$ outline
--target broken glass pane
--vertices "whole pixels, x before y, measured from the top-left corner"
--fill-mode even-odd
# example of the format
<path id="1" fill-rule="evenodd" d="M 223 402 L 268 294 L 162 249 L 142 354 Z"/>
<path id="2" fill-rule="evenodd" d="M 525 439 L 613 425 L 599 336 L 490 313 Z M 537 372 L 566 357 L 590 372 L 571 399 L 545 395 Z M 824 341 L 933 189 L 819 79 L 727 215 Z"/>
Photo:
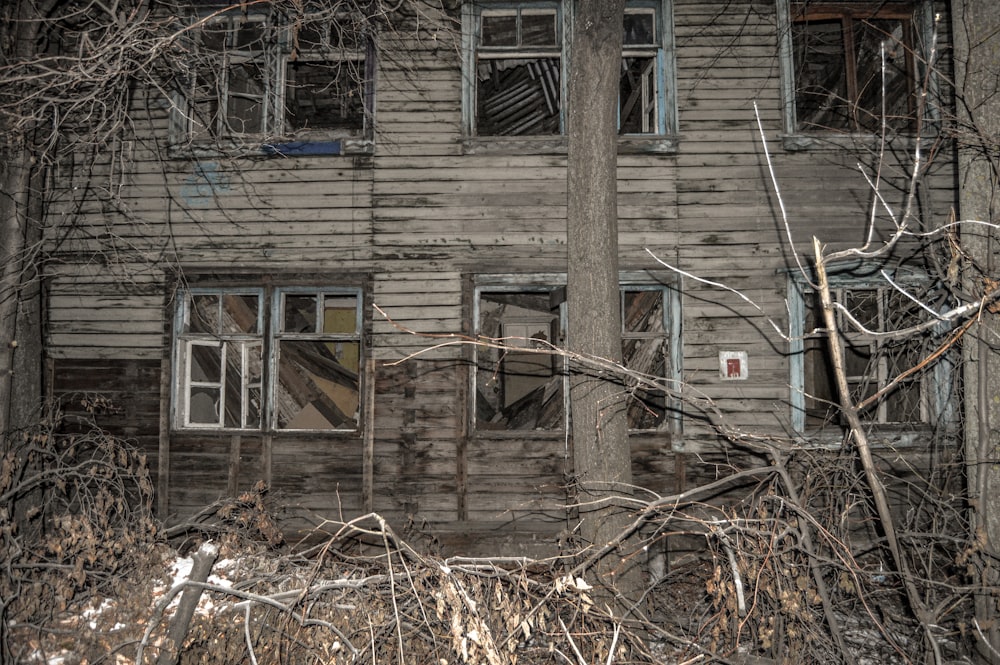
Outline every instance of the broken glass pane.
<path id="1" fill-rule="evenodd" d="M 622 59 L 622 70 L 619 93 L 619 133 L 626 134 L 656 133 L 658 129 L 658 93 L 656 85 L 657 77 L 656 57 L 627 57 Z"/>
<path id="2" fill-rule="evenodd" d="M 360 343 L 319 341 L 284 340 L 279 343 L 278 375 L 275 396 L 276 426 L 280 429 L 326 430 L 333 429 L 356 429 L 360 399 L 359 373 Z"/>
<path id="3" fill-rule="evenodd" d="M 220 388 L 200 387 L 191 387 L 189 402 L 189 424 L 194 425 L 218 426 L 219 422 L 218 408 L 220 401 Z"/>
<path id="4" fill-rule="evenodd" d="M 478 69 L 479 80 L 477 106 L 477 117 L 479 134 L 496 136 L 537 135 L 555 135 L 560 133 L 560 113 L 561 97 L 559 63 L 559 58 L 527 58 L 522 59 L 481 60 Z"/>
<path id="5" fill-rule="evenodd" d="M 317 329 L 317 295 L 287 294 L 284 297 L 284 316 L 282 328 L 282 332 L 305 333 L 315 333 Z"/>
<path id="6" fill-rule="evenodd" d="M 512 430 L 519 429 L 558 429 L 563 425 L 563 377 L 557 357 L 546 352 L 550 344 L 558 344 L 560 333 L 558 306 L 553 307 L 548 291 L 526 292 L 482 293 L 480 299 L 479 334 L 503 344 L 503 349 L 480 347 L 477 351 L 478 362 L 477 381 L 477 427 L 484 429 Z"/>
<path id="7" fill-rule="evenodd" d="M 255 295 L 246 295 L 224 294 L 223 299 L 223 311 L 222 332 L 231 334 L 248 333 L 259 333 L 259 298 Z"/>
<path id="8" fill-rule="evenodd" d="M 623 342 L 623 363 L 625 367 L 653 379 L 666 377 L 665 339 L 661 338 L 628 339 Z M 628 401 L 628 421 L 630 429 L 656 429 L 666 421 L 666 396 L 664 391 L 643 387 L 630 391 Z"/>
<path id="9" fill-rule="evenodd" d="M 226 110 L 226 127 L 234 133 L 258 133 L 263 131 L 265 90 L 267 75 L 260 62 L 254 61 L 232 63 L 228 68 L 228 92 Z"/>
<path id="10" fill-rule="evenodd" d="M 184 332 L 216 334 L 219 332 L 219 296 L 215 294 L 199 295 L 190 296 L 190 309 Z"/>
<path id="11" fill-rule="evenodd" d="M 220 383 L 222 374 L 221 366 L 224 345 L 208 342 L 201 343 L 195 342 L 189 342 L 188 349 L 190 356 L 190 381 L 201 383 Z"/>
<path id="12" fill-rule="evenodd" d="M 351 60 L 324 62 L 309 62 L 301 61 L 288 62 L 286 69 L 285 128 L 288 133 L 303 130 L 330 130 L 337 129 L 350 130 L 356 134 L 364 129 L 365 121 L 364 86 L 364 62 Z"/>

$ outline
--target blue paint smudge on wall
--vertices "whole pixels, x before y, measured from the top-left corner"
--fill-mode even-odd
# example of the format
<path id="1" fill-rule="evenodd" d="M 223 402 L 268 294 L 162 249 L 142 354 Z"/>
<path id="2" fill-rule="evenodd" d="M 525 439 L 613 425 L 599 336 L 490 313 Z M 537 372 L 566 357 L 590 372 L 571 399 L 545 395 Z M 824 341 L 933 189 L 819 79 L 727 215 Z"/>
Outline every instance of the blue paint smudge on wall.
<path id="1" fill-rule="evenodd" d="M 185 178 L 180 191 L 180 196 L 185 205 L 189 207 L 206 207 L 212 204 L 216 196 L 231 189 L 229 174 L 222 170 L 217 162 L 198 162 L 194 164 L 192 172 Z"/>

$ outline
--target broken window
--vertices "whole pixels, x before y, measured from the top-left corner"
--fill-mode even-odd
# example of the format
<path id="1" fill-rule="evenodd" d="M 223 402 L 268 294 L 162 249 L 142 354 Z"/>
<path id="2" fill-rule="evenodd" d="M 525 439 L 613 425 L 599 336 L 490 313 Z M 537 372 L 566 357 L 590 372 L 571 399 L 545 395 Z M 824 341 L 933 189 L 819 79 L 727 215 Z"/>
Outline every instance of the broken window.
<path id="1" fill-rule="evenodd" d="M 876 132 L 884 122 L 891 129 L 898 131 L 912 130 L 915 122 L 917 80 L 913 15 L 915 6 L 906 3 L 886 2 L 882 3 L 802 3 L 793 5 L 791 27 L 794 75 L 794 105 L 797 131 L 831 130 Z"/>
<path id="2" fill-rule="evenodd" d="M 266 293 L 260 290 L 192 289 L 179 298 L 175 355 L 179 375 L 176 382 L 175 425 L 182 428 L 218 428 L 238 430 L 356 430 L 359 424 L 361 345 L 361 295 L 358 289 L 279 289 Z M 270 332 L 265 335 L 264 314 L 269 314 Z M 267 294 L 270 312 L 263 306 Z"/>
<path id="3" fill-rule="evenodd" d="M 923 362 L 944 340 L 939 336 L 925 333 L 904 335 L 885 334 L 906 330 L 933 317 L 927 306 L 935 301 L 934 292 L 921 283 L 907 284 L 905 293 L 884 281 L 878 283 L 862 282 L 839 283 L 831 288 L 838 328 L 842 338 L 846 379 L 853 403 L 862 406 L 860 415 L 867 423 L 892 425 L 934 423 L 946 416 L 954 406 L 952 359 L 946 355 L 925 366 Z M 793 403 L 800 412 L 797 429 L 818 430 L 826 426 L 843 424 L 836 385 L 821 306 L 815 293 L 804 290 L 790 299 L 793 312 L 801 312 L 801 329 L 793 328 Z"/>
<path id="4" fill-rule="evenodd" d="M 191 68 L 181 80 L 181 95 L 175 106 L 175 130 L 191 140 L 252 138 L 263 143 L 279 141 L 323 141 L 364 136 L 370 132 L 374 90 L 374 45 L 346 15 L 302 15 L 290 17 L 277 13 L 247 14 L 234 10 L 201 22 L 191 33 Z"/>
<path id="5" fill-rule="evenodd" d="M 559 134 L 561 130 L 561 81 L 562 41 L 561 20 L 558 5 L 551 3 L 522 3 L 501 8 L 483 8 L 479 15 L 479 36 L 476 71 L 477 88 L 476 111 L 478 131 L 482 135 L 510 136 Z"/>
<path id="6" fill-rule="evenodd" d="M 657 3 L 640 5 L 626 7 L 624 20 L 623 51 L 619 96 L 619 133 L 624 134 L 665 134 L 665 89 L 664 61 L 661 23 Z"/>
<path id="7" fill-rule="evenodd" d="M 482 136 L 550 136 L 564 132 L 563 85 L 566 56 L 563 34 L 564 5 L 557 1 L 469 4 L 467 26 L 471 32 L 473 45 L 467 65 L 470 75 L 465 78 L 471 89 L 467 111 L 474 113 L 468 122 L 470 133 Z M 670 6 L 667 0 L 629 0 L 624 17 L 623 48 L 619 102 L 619 128 L 621 134 L 663 135 L 672 132 L 672 103 L 668 102 L 673 58 Z"/>
<path id="8" fill-rule="evenodd" d="M 621 289 L 622 305 L 622 323 L 623 365 L 634 372 L 659 380 L 669 377 L 667 348 L 668 342 L 665 323 L 666 309 L 666 293 L 662 287 L 637 288 L 625 287 Z M 628 415 L 629 428 L 635 430 L 658 430 L 667 422 L 668 402 L 665 390 L 640 386 L 629 390 Z"/>
<path id="9" fill-rule="evenodd" d="M 477 303 L 478 316 L 476 328 L 477 337 L 494 342 L 489 346 L 477 347 L 476 400 L 475 404 L 476 424 L 479 429 L 520 430 L 549 430 L 562 428 L 564 424 L 564 405 L 565 375 L 562 358 L 548 351 L 563 345 L 565 318 L 559 290 L 552 287 L 520 288 L 514 287 L 507 289 L 483 289 L 479 291 Z"/>
<path id="10" fill-rule="evenodd" d="M 564 358 L 554 351 L 565 347 L 566 331 L 565 290 L 562 285 L 503 285 L 477 287 L 475 333 L 484 344 L 476 347 L 475 422 L 478 430 L 560 430 L 566 427 L 566 403 L 568 375 Z M 623 362 L 626 367 L 663 385 L 664 389 L 642 386 L 621 376 L 622 389 L 628 393 L 628 421 L 631 430 L 661 430 L 668 426 L 671 413 L 677 410 L 667 397 L 666 383 L 679 371 L 670 360 L 671 336 L 679 333 L 666 326 L 671 290 L 662 285 L 623 286 L 621 290 Z"/>

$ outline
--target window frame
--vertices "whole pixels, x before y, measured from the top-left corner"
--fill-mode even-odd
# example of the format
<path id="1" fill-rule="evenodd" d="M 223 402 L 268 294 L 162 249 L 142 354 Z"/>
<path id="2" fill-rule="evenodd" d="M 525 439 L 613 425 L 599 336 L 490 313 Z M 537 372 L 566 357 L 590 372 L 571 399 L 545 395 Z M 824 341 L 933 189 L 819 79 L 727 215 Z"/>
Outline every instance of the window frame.
<path id="1" fill-rule="evenodd" d="M 662 339 L 666 349 L 661 351 L 665 373 L 661 378 L 668 387 L 679 390 L 683 367 L 681 296 L 679 279 L 673 275 L 652 275 L 648 272 L 621 272 L 619 276 L 619 295 L 623 301 L 627 292 L 658 291 L 662 293 L 662 332 L 625 332 L 625 321 L 621 320 L 623 348 L 628 339 L 640 340 Z M 531 273 L 527 274 L 480 274 L 474 276 L 471 297 L 471 335 L 477 340 L 481 334 L 481 301 L 483 293 L 517 293 L 528 292 L 549 293 L 559 298 L 559 323 L 563 339 L 551 342 L 565 349 L 565 341 L 572 333 L 568 328 L 565 293 L 566 277 L 565 273 Z M 556 356 L 559 365 L 554 374 L 562 373 L 562 422 L 560 426 L 548 429 L 492 429 L 479 426 L 477 413 L 480 364 L 479 345 L 471 345 L 471 370 L 469 380 L 469 430 L 476 436 L 502 438 L 532 436 L 553 437 L 569 435 L 570 404 L 568 385 L 570 373 L 566 368 L 564 359 Z M 630 434 L 636 436 L 666 434 L 678 438 L 682 432 L 681 402 L 667 392 L 664 397 L 664 419 L 656 428 L 629 428 Z"/>
<path id="2" fill-rule="evenodd" d="M 876 140 L 879 133 L 854 126 L 848 129 L 798 128 L 793 28 L 795 7 L 804 4 L 801 0 L 775 0 L 778 34 L 780 81 L 782 103 L 783 143 L 786 150 L 795 151 L 827 146 L 836 147 L 855 143 L 859 140 Z M 933 37 L 934 13 L 932 0 L 897 0 L 883 4 L 881 9 L 876 8 L 873 18 L 883 15 L 887 18 L 903 18 L 910 25 L 910 35 L 914 43 L 910 45 L 914 52 L 907 58 L 912 64 L 910 95 L 914 97 L 922 82 L 922 62 L 927 56 L 922 51 Z M 894 131 L 898 136 L 913 137 L 932 125 L 939 114 L 933 103 L 926 103 L 922 109 L 918 106 L 913 107 L 914 119 L 909 129 Z M 836 0 L 822 0 L 811 3 L 818 13 L 829 10 L 840 13 L 873 14 L 872 6 Z M 932 71 L 927 79 L 929 101 L 937 98 L 938 85 L 936 77 Z"/>
<path id="3" fill-rule="evenodd" d="M 787 293 L 789 320 L 790 421 L 792 430 L 800 435 L 809 436 L 821 435 L 827 429 L 837 437 L 841 436 L 844 426 L 837 418 L 822 426 L 808 425 L 809 411 L 807 405 L 807 336 L 811 331 L 805 329 L 809 310 L 819 305 L 809 302 L 818 295 L 804 277 L 797 275 L 788 278 Z M 955 421 L 958 398 L 953 389 L 950 393 L 943 387 L 953 386 L 957 369 L 949 358 L 941 358 L 929 370 L 914 378 L 919 402 L 920 420 L 889 421 L 886 400 L 881 400 L 875 411 L 860 415 L 865 425 L 883 431 L 905 432 L 923 431 L 936 426 L 950 426 Z M 882 316 L 882 294 L 895 293 L 906 298 L 875 269 L 854 266 L 828 275 L 831 292 L 839 300 L 841 293 L 874 291 L 880 295 L 879 316 Z M 891 340 L 882 341 L 855 331 L 842 329 L 841 333 L 847 343 L 857 346 L 867 344 L 873 350 L 871 355 L 878 358 L 880 375 L 873 387 L 875 392 L 894 378 L 885 364 L 887 356 L 879 353 L 878 348 Z M 901 271 L 892 278 L 895 283 L 911 293 L 931 285 L 925 275 Z M 819 342 L 825 345 L 827 341 L 823 337 Z M 822 353 L 829 353 L 821 347 Z"/>
<path id="4" fill-rule="evenodd" d="M 367 296 L 362 286 L 338 284 L 290 284 L 254 286 L 225 284 L 219 285 L 184 286 L 177 289 L 173 309 L 173 328 L 171 338 L 171 431 L 178 433 L 210 432 L 231 434 L 280 435 L 286 433 L 321 435 L 358 434 L 368 425 L 361 419 L 364 412 L 364 365 L 368 351 L 365 332 L 367 324 L 364 305 Z M 277 410 L 280 375 L 280 342 L 301 340 L 326 342 L 345 341 L 357 345 L 357 405 L 352 427 L 308 428 L 279 427 Z M 192 387 L 198 388 L 198 382 L 192 379 L 190 346 L 248 345 L 256 342 L 260 347 L 260 377 L 257 386 L 258 402 L 258 421 L 255 426 L 246 422 L 247 398 L 243 391 L 241 426 L 226 426 L 226 407 L 219 408 L 218 422 L 214 423 L 192 421 L 191 399 Z M 303 333 L 282 330 L 287 294 L 317 296 L 317 317 L 323 300 L 331 296 L 352 298 L 355 303 L 354 332 Z M 258 308 L 254 332 L 223 333 L 219 327 L 214 333 L 187 330 L 192 310 L 192 298 L 199 296 L 218 296 L 220 312 L 224 296 L 255 297 Z M 217 389 L 225 398 L 226 362 L 228 351 L 221 352 L 221 385 Z"/>
<path id="5" fill-rule="evenodd" d="M 188 19 L 187 48 L 199 54 L 189 73 L 182 77 L 170 100 L 170 148 L 183 156 L 184 149 L 199 154 L 214 155 L 227 152 L 254 153 L 265 156 L 292 156 L 370 154 L 374 149 L 376 82 L 376 58 L 375 35 L 359 35 L 357 47 L 331 47 L 327 50 L 301 49 L 295 42 L 299 25 L 272 11 L 241 13 L 238 6 L 222 10 L 199 14 Z M 289 80 L 287 72 L 292 62 L 311 63 L 330 63 L 332 67 L 348 66 L 363 74 L 363 80 L 356 82 L 362 96 L 360 131 L 344 126 L 316 130 L 290 127 L 286 118 Z M 206 100 L 214 100 L 216 109 L 213 121 L 217 127 L 198 130 L 196 104 L 204 101 L 197 94 L 200 66 L 208 56 L 204 54 L 201 38 L 207 28 L 221 24 L 242 25 L 248 22 L 260 23 L 262 48 L 242 51 L 229 43 L 240 28 L 222 28 L 226 33 L 226 48 L 218 53 L 220 79 L 218 94 L 204 96 Z M 232 96 L 229 81 L 230 63 L 235 59 L 253 63 L 257 52 L 263 61 L 260 66 L 264 85 L 260 116 L 260 131 L 243 132 L 226 130 L 229 115 L 225 108 Z"/>
<path id="6" fill-rule="evenodd" d="M 540 153 L 564 153 L 566 148 L 566 106 L 573 3 L 563 0 L 485 0 L 477 3 L 465 2 L 462 7 L 462 108 L 463 150 L 467 155 L 485 152 Z M 558 50 L 560 86 L 559 113 L 560 132 L 551 134 L 519 135 L 488 135 L 479 133 L 478 102 L 478 63 L 483 49 L 480 45 L 483 10 L 543 7 L 557 9 L 557 25 L 561 31 L 561 43 Z M 656 70 L 655 81 L 656 129 L 647 133 L 620 133 L 618 139 L 619 153 L 676 153 L 678 139 L 676 87 L 676 63 L 673 14 L 673 0 L 627 0 L 626 13 L 654 12 L 657 35 L 656 44 L 632 45 L 623 44 L 623 58 L 643 56 L 653 58 Z M 486 50 L 495 57 L 501 57 L 504 50 Z M 542 52 L 525 50 L 524 56 Z M 546 51 L 544 55 L 555 53 Z"/>

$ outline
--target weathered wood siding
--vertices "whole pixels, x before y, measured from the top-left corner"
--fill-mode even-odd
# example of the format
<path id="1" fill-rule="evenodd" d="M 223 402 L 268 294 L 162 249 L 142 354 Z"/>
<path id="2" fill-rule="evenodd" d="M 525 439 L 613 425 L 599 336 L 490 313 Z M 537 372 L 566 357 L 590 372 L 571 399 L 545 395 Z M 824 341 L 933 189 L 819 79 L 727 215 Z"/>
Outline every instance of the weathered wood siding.
<path id="1" fill-rule="evenodd" d="M 417 33 L 400 31 L 395 47 L 408 55 L 379 63 L 376 150 L 369 156 L 226 161 L 168 156 L 166 104 L 154 97 L 138 99 L 140 133 L 126 149 L 135 166 L 122 175 L 112 157 L 60 172 L 50 220 L 47 351 L 53 360 L 52 391 L 60 396 L 76 391 L 109 392 L 134 405 L 108 424 L 135 434 L 158 464 L 166 513 L 182 515 L 262 477 L 298 510 L 300 528 L 313 516 L 350 517 L 371 509 L 385 514 L 397 525 L 433 525 L 446 547 L 470 550 L 489 541 L 523 552 L 550 542 L 562 525 L 571 457 L 564 435 L 494 436 L 469 431 L 469 349 L 457 336 L 471 332 L 469 279 L 476 274 L 564 271 L 566 195 L 564 150 L 541 154 L 462 149 L 461 64 L 448 19 L 436 24 L 424 17 Z M 765 311 L 697 279 L 682 278 L 684 390 L 711 400 L 735 429 L 763 435 L 786 433 L 790 419 L 788 347 L 767 320 L 787 328 L 785 270 L 794 266 L 756 123 L 762 123 L 797 250 L 808 251 L 812 236 L 832 246 L 856 244 L 862 239 L 873 196 L 858 168 L 858 151 L 829 148 L 793 152 L 784 150 L 774 3 L 757 0 L 675 0 L 679 142 L 673 154 L 622 154 L 618 162 L 621 268 L 671 274 L 649 254 L 687 272 L 738 289 Z M 362 434 L 318 437 L 181 434 L 157 430 L 170 379 L 158 375 L 161 360 L 169 370 L 172 298 L 178 275 L 217 271 L 230 275 L 311 274 L 321 283 L 345 274 L 368 274 L 375 311 L 370 333 L 372 420 Z M 723 472 L 740 454 L 722 444 L 704 420 L 689 412 L 681 435 L 638 435 L 633 441 L 636 483 L 662 496 Z M 942 148 L 922 184 L 922 214 L 939 219 L 954 205 L 954 171 L 949 152 Z M 750 372 L 747 381 L 720 381 L 717 354 L 725 349 L 748 352 Z M 908 155 L 886 154 L 882 174 L 899 184 Z M 100 185 L 117 188 L 133 221 L 101 200 Z M 680 451 L 722 450 L 723 467 Z M 77 202 L 82 216 L 72 228 L 60 223 Z M 78 189 L 90 172 L 97 173 L 98 188 Z M 901 206 L 903 195 L 886 187 L 888 203 Z M 863 165 L 877 157 L 862 151 Z"/>

